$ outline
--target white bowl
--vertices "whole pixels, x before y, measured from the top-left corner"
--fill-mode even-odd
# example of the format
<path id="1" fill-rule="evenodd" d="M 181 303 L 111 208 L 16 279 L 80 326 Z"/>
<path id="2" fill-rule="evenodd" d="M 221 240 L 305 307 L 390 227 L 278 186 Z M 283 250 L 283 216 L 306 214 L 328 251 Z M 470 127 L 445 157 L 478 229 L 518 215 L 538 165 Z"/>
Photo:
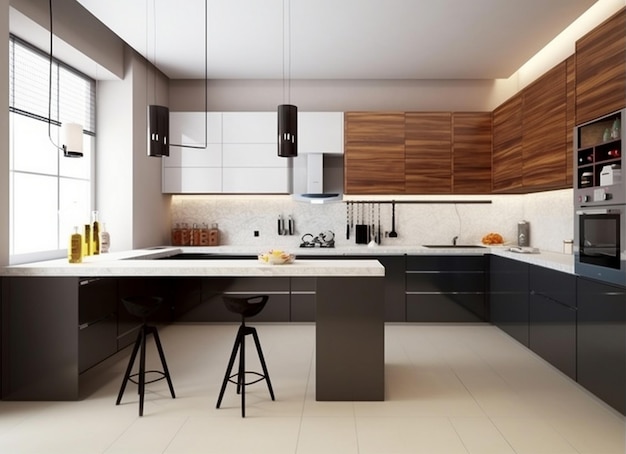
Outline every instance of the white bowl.
<path id="1" fill-rule="evenodd" d="M 295 255 L 279 250 L 271 250 L 267 252 L 257 256 L 260 262 L 272 265 L 277 265 L 293 263 L 295 259 Z"/>

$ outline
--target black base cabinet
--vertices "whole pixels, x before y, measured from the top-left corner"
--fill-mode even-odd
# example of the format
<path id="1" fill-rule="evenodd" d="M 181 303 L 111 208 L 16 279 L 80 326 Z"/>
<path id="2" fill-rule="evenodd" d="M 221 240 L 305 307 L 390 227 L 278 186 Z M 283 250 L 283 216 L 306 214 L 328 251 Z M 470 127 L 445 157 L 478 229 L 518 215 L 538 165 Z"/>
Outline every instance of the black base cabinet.
<path id="1" fill-rule="evenodd" d="M 497 326 L 519 342 L 528 347 L 529 345 L 529 264 L 497 256 L 490 256 L 490 318 L 492 323 Z"/>
<path id="2" fill-rule="evenodd" d="M 579 383 L 621 413 L 626 415 L 626 289 L 578 277 L 577 287 L 578 305 L 577 370 L 577 378 Z"/>
<path id="3" fill-rule="evenodd" d="M 485 300 L 485 256 L 407 256 L 406 269 L 406 310 L 408 322 L 481 322 L 487 319 Z"/>
<path id="4" fill-rule="evenodd" d="M 86 278 L 79 281 L 79 374 L 117 352 L 118 348 L 117 340 L 118 326 L 117 313 L 118 309 L 117 294 L 117 279 Z"/>
<path id="5" fill-rule="evenodd" d="M 530 265 L 529 274 L 530 295 L 529 300 L 529 345 L 530 349 L 574 380 L 576 379 L 576 279 L 574 275 L 569 274 L 538 266 Z"/>

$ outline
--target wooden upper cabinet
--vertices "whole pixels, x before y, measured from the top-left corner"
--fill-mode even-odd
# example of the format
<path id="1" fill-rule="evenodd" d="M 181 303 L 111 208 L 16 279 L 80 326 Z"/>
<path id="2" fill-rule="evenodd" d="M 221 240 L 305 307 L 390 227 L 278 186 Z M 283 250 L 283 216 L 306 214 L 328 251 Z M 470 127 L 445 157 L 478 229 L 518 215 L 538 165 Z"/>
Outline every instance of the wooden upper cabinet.
<path id="1" fill-rule="evenodd" d="M 405 190 L 404 112 L 346 112 L 344 116 L 345 126 L 344 169 L 344 193 L 349 194 L 403 194 Z"/>
<path id="2" fill-rule="evenodd" d="M 626 107 L 626 8 L 624 8 L 576 42 L 576 124 L 581 124 Z"/>
<path id="3" fill-rule="evenodd" d="M 573 132 L 576 125 L 576 57 L 575 54 L 566 60 L 566 141 L 566 185 L 570 188 L 573 184 Z"/>
<path id="4" fill-rule="evenodd" d="M 492 166 L 492 192 L 519 192 L 522 188 L 522 95 L 518 93 L 496 108 L 493 113 L 493 143 Z"/>
<path id="5" fill-rule="evenodd" d="M 345 143 L 352 143 L 365 142 L 370 143 L 400 143 L 404 144 L 404 112 L 346 112 L 344 117 L 345 119 Z"/>
<path id="6" fill-rule="evenodd" d="M 490 193 L 492 185 L 491 161 L 492 153 L 492 116 L 491 112 L 465 113 L 452 113 L 452 134 L 453 140 L 452 144 L 453 166 L 453 193 L 458 194 L 467 193 L 471 194 L 482 193 Z"/>
<path id="7" fill-rule="evenodd" d="M 452 193 L 452 116 L 450 112 L 419 113 L 415 112 L 407 112 L 405 116 L 405 185 L 407 194 L 413 194 Z"/>
<path id="8" fill-rule="evenodd" d="M 523 129 L 523 139 L 522 144 L 523 164 L 522 169 L 524 190 L 566 188 L 567 155 L 566 144 L 567 69 L 567 65 L 564 61 L 549 71 L 536 81 L 524 89 L 522 93 Z"/>

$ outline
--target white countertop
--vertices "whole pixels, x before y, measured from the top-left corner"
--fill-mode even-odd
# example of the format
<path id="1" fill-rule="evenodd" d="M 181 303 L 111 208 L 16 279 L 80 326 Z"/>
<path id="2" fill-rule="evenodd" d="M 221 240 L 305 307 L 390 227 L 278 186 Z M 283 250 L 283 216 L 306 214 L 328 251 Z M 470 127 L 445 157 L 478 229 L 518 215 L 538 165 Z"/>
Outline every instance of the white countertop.
<path id="1" fill-rule="evenodd" d="M 384 276 L 386 270 L 378 261 L 369 259 L 359 260 L 295 260 L 293 264 L 277 265 L 269 265 L 256 260 L 241 259 L 207 260 L 154 260 L 172 255 L 180 251 L 177 247 L 148 250 L 140 250 L 86 257 L 81 264 L 71 264 L 65 259 L 54 260 L 4 267 L 0 272 L 5 276 L 80 277 L 160 276 L 253 277 L 271 277 L 275 276 L 296 277 L 341 277 Z"/>
<path id="2" fill-rule="evenodd" d="M 377 245 L 372 247 L 365 245 L 357 245 L 335 248 L 291 248 L 286 251 L 299 256 L 332 256 L 354 256 L 413 255 L 477 255 L 492 254 L 568 273 L 574 274 L 574 255 L 545 251 L 539 251 L 539 253 L 518 253 L 509 251 L 510 246 L 499 246 L 476 248 L 465 248 L 461 247 L 451 248 L 427 248 L 423 246 L 397 246 Z M 213 247 L 180 247 L 181 251 L 191 253 L 201 253 L 233 255 L 248 255 L 257 253 L 252 247 L 226 246 L 217 246 Z"/>
<path id="3" fill-rule="evenodd" d="M 160 247 L 120 252 L 86 257 L 82 264 L 71 264 L 65 259 L 61 259 L 17 265 L 0 268 L 0 275 L 9 276 L 63 276 L 86 277 L 112 276 L 304 276 L 384 276 L 384 268 L 379 262 L 370 259 L 358 260 L 302 259 L 297 256 L 332 256 L 361 255 L 366 256 L 401 255 L 483 255 L 488 253 L 572 274 L 574 273 L 574 259 L 573 255 L 542 251 L 538 253 L 528 254 L 510 252 L 506 246 L 478 248 L 426 248 L 422 246 L 379 246 L 369 247 L 364 245 L 335 248 L 295 248 L 288 251 L 296 255 L 295 263 L 286 265 L 268 265 L 253 259 L 187 260 L 154 260 L 184 252 L 205 253 L 219 255 L 254 255 L 261 251 L 254 251 L 252 247 L 223 246 L 209 247 Z"/>

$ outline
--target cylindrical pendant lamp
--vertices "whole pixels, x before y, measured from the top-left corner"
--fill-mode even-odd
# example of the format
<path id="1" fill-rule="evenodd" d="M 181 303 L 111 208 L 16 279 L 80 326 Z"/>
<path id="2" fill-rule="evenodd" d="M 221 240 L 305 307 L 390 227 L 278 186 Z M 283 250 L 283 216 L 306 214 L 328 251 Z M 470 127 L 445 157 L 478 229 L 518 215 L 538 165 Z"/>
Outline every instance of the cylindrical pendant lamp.
<path id="1" fill-rule="evenodd" d="M 297 134 L 298 128 L 297 121 L 297 109 L 296 105 L 284 104 L 278 106 L 278 157 L 297 157 Z"/>
<path id="2" fill-rule="evenodd" d="M 62 143 L 62 147 L 65 157 L 83 157 L 83 129 L 82 125 L 75 123 L 63 123 L 61 127 Z"/>

